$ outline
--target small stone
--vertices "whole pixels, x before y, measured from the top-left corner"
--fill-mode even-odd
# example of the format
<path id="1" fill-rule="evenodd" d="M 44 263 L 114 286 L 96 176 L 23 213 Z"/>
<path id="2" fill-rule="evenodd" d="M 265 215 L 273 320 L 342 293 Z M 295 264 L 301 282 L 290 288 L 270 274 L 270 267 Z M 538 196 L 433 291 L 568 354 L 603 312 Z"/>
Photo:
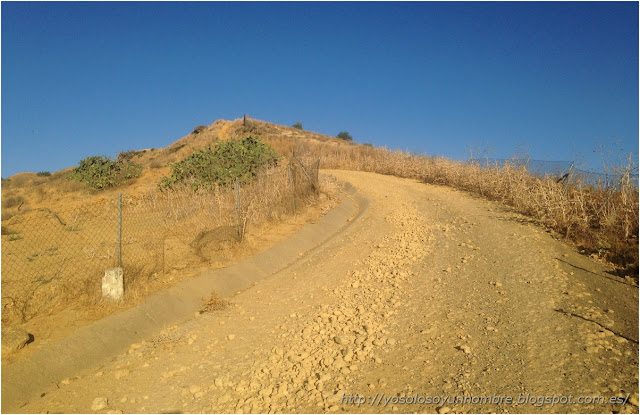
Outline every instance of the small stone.
<path id="1" fill-rule="evenodd" d="M 458 346 L 457 348 L 462 351 L 466 354 L 470 354 L 471 352 L 471 348 L 467 345 L 460 345 L 462 346 Z"/>
<path id="2" fill-rule="evenodd" d="M 452 268 L 451 267 L 447 267 L 444 271 L 448 273 L 452 272 Z"/>
<path id="3" fill-rule="evenodd" d="M 629 403 L 637 407 L 638 405 L 639 407 L 639 397 L 637 393 L 633 393 L 629 398 Z"/>
<path id="4" fill-rule="evenodd" d="M 348 339 L 344 336 L 340 336 L 342 335 L 334 337 L 334 341 L 338 344 L 340 345 L 344 345 L 348 343 Z"/>
<path id="5" fill-rule="evenodd" d="M 193 394 L 195 394 L 197 392 L 201 391 L 201 387 L 198 385 L 191 385 L 189 388 L 189 392 Z"/>
<path id="6" fill-rule="evenodd" d="M 62 380 L 61 383 L 61 384 L 65 385 L 69 385 L 70 383 L 70 379 L 66 378 Z"/>
<path id="7" fill-rule="evenodd" d="M 2 353 L 11 353 L 23 348 L 27 344 L 28 344 L 31 338 L 30 334 L 26 331 L 22 329 L 13 327 L 3 324 L 1 330 L 1 347 Z"/>
<path id="8" fill-rule="evenodd" d="M 229 334 L 227 337 L 227 338 L 229 341 L 234 340 L 236 336 L 233 334 Z"/>
<path id="9" fill-rule="evenodd" d="M 115 372 L 115 377 L 116 379 L 120 379 L 125 377 L 130 373 L 129 370 L 123 369 Z"/>
<path id="10" fill-rule="evenodd" d="M 91 410 L 95 411 L 99 411 L 104 409 L 108 406 L 108 402 L 107 398 L 101 397 L 99 397 L 94 399 L 91 406 Z"/>
<path id="11" fill-rule="evenodd" d="M 445 406 L 440 406 L 442 407 L 439 407 L 435 410 L 439 413 L 437 414 L 445 414 L 449 413 L 451 409 L 450 408 Z"/>
<path id="12" fill-rule="evenodd" d="M 387 340 L 387 344 L 391 346 L 395 345 L 396 344 L 396 340 L 394 338 L 390 338 Z"/>

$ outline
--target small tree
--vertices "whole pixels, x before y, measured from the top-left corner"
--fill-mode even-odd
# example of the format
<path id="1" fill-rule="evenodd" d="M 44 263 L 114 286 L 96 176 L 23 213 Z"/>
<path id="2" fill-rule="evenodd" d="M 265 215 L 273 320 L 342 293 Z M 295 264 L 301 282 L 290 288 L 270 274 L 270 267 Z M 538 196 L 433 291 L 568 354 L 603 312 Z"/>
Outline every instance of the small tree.
<path id="1" fill-rule="evenodd" d="M 294 128 L 298 129 L 303 130 L 303 126 L 301 122 L 297 122 L 292 125 L 292 128 Z"/>
<path id="2" fill-rule="evenodd" d="M 346 131 L 345 131 L 338 133 L 336 137 L 347 141 L 352 141 L 353 139 L 351 135 Z"/>

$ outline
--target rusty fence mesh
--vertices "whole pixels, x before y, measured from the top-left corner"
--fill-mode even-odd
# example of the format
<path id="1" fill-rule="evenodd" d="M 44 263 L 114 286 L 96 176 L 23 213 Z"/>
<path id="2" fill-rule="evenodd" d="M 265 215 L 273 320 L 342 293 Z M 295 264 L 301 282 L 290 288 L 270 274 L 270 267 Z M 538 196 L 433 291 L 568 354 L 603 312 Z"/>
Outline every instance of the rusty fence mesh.
<path id="1" fill-rule="evenodd" d="M 160 279 L 170 270 L 179 269 L 211 259 L 207 247 L 218 249 L 242 241 L 245 229 L 253 224 L 280 219 L 284 215 L 295 214 L 295 206 L 303 206 L 309 197 L 317 193 L 319 161 L 306 164 L 297 158 L 260 174 L 249 184 L 232 183 L 228 186 L 215 186 L 207 191 L 194 192 L 185 189 L 131 196 L 122 193 L 120 210 L 117 197 L 65 210 L 39 208 L 13 216 L 2 222 L 1 278 L 2 290 L 2 321 L 12 323 L 25 322 L 42 313 L 51 313 L 74 304 L 99 301 L 101 297 L 101 280 L 106 269 L 122 265 L 125 276 L 125 289 L 148 283 L 152 279 Z"/>

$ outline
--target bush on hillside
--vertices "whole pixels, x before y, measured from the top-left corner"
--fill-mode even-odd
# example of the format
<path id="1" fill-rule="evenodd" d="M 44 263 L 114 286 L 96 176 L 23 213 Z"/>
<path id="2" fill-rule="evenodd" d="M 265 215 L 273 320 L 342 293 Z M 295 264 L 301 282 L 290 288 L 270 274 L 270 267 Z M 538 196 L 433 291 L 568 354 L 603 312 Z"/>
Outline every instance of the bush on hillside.
<path id="1" fill-rule="evenodd" d="M 303 130 L 303 126 L 301 122 L 297 122 L 293 124 L 292 127 L 293 128 L 301 130 Z"/>
<path id="2" fill-rule="evenodd" d="M 243 184 L 251 181 L 256 175 L 259 169 L 265 166 L 273 166 L 277 164 L 278 156 L 273 148 L 254 137 L 250 136 L 242 140 L 232 140 L 218 143 L 214 149 L 209 148 L 197 151 L 181 161 L 171 165 L 171 176 L 162 178 L 160 182 L 160 189 L 168 189 L 178 185 L 189 185 L 194 191 L 203 188 L 211 188 L 214 184 L 225 185 L 232 183 L 237 177 Z"/>
<path id="3" fill-rule="evenodd" d="M 338 133 L 336 137 L 347 141 L 352 141 L 353 139 L 351 135 L 347 132 L 345 131 Z"/>
<path id="4" fill-rule="evenodd" d="M 117 186 L 127 180 L 135 177 L 139 177 L 142 171 L 142 166 L 121 159 L 114 161 L 107 157 L 103 156 L 91 156 L 82 160 L 74 170 L 71 177 L 75 180 L 86 183 L 92 188 L 98 190 L 102 190 Z"/>
<path id="5" fill-rule="evenodd" d="M 202 132 L 203 131 L 208 127 L 204 125 L 199 125 L 195 127 L 191 134 L 196 135 Z"/>
<path id="6" fill-rule="evenodd" d="M 47 177 L 51 176 L 51 173 L 48 171 L 42 171 L 37 173 L 37 176 L 43 177 Z"/>

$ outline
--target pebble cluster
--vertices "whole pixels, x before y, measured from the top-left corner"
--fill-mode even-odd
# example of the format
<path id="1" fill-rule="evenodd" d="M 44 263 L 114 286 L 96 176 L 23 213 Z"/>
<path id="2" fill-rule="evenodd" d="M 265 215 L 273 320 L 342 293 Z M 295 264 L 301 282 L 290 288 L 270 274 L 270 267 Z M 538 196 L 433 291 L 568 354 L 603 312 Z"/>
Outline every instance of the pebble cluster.
<path id="1" fill-rule="evenodd" d="M 342 285 L 332 291 L 340 300 L 338 307 L 319 306 L 310 317 L 292 313 L 280 327 L 283 347 L 274 347 L 254 363 L 250 377 L 241 380 L 219 377 L 209 388 L 223 392 L 211 408 L 217 412 L 268 412 L 293 410 L 304 407 L 321 411 L 338 411 L 341 400 L 353 378 L 359 372 L 361 364 L 376 365 L 384 364 L 378 352 L 396 346 L 397 340 L 389 336 L 388 326 L 402 300 L 399 293 L 411 274 L 411 265 L 425 256 L 430 238 L 425 228 L 420 225 L 417 212 L 409 206 L 402 206 L 395 214 L 384 218 L 399 227 L 400 231 L 394 235 L 387 236 L 374 246 L 374 250 L 358 269 L 349 272 Z M 384 384 L 384 379 L 379 379 L 378 385 Z M 370 389 L 375 389 L 376 385 L 372 383 Z"/>

